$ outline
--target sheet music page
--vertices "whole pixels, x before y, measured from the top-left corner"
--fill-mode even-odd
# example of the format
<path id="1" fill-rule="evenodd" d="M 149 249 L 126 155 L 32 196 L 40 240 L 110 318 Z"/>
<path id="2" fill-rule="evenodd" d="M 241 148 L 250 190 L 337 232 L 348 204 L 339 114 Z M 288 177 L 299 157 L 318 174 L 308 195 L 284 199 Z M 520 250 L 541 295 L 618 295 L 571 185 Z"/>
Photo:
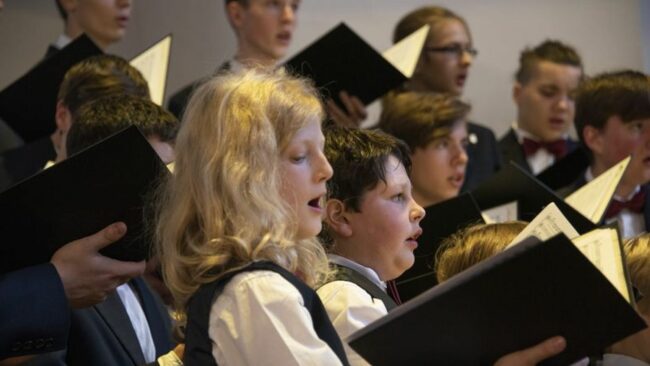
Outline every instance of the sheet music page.
<path id="1" fill-rule="evenodd" d="M 427 36 L 429 32 L 429 25 L 425 25 L 388 49 L 382 53 L 383 57 L 408 78 L 412 76 L 419 58 Z"/>
<path id="2" fill-rule="evenodd" d="M 628 302 L 632 301 L 628 290 L 626 279 L 624 272 L 624 263 L 618 236 L 616 230 L 611 228 L 596 229 L 588 233 L 571 240 L 589 260 L 601 271 Z"/>
<path id="3" fill-rule="evenodd" d="M 171 44 L 171 35 L 168 35 L 153 46 L 131 60 L 130 64 L 142 73 L 149 86 L 152 101 L 161 106 L 163 102 L 169 57 Z"/>
<path id="4" fill-rule="evenodd" d="M 628 157 L 588 183 L 572 194 L 565 199 L 567 203 L 583 215 L 595 223 L 599 223 L 602 218 L 623 174 L 629 163 L 631 157 Z"/>
<path id="5" fill-rule="evenodd" d="M 486 223 L 500 223 L 508 221 L 513 221 L 518 219 L 518 204 L 516 200 L 512 202 L 508 203 L 491 208 L 492 209 L 483 210 L 481 214 Z"/>
<path id="6" fill-rule="evenodd" d="M 558 208 L 555 203 L 551 203 L 545 207 L 507 247 L 511 247 L 526 238 L 532 236 L 544 241 L 560 233 L 564 233 L 570 240 L 580 235 L 579 234 Z"/>

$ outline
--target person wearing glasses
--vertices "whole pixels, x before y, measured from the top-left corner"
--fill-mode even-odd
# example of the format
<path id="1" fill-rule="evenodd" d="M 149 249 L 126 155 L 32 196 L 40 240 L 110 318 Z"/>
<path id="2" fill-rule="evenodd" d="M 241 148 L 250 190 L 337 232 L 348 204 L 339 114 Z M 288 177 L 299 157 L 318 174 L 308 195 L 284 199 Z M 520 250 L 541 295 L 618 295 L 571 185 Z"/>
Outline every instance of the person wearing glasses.
<path id="1" fill-rule="evenodd" d="M 534 174 L 538 174 L 575 149 L 579 145 L 569 137 L 569 130 L 574 120 L 575 106 L 573 94 L 583 76 L 583 66 L 579 54 L 570 46 L 555 40 L 547 40 L 533 48 L 526 48 L 521 53 L 513 90 L 513 98 L 517 107 L 517 118 L 512 127 L 498 142 L 504 164 L 513 161 Z"/>
<path id="2" fill-rule="evenodd" d="M 414 73 L 404 86 L 406 90 L 417 92 L 449 93 L 457 97 L 462 96 L 472 64 L 478 52 L 474 47 L 469 27 L 464 19 L 450 10 L 442 7 L 434 6 L 425 6 L 417 9 L 403 16 L 394 29 L 393 42 L 398 42 L 424 25 L 430 25 L 430 31 Z M 471 190 L 502 167 L 496 140 L 494 133 L 490 129 L 468 121 L 467 126 L 467 142 L 466 151 L 468 160 L 464 183 L 461 191 Z"/>

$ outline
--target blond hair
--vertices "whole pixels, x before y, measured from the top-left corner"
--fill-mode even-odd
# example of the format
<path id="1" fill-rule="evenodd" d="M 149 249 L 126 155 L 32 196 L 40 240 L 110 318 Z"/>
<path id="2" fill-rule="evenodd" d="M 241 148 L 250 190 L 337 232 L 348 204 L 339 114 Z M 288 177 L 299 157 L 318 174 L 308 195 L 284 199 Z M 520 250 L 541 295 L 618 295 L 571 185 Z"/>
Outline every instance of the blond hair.
<path id="1" fill-rule="evenodd" d="M 511 222 L 489 224 L 479 224 L 462 229 L 448 238 L 444 240 L 436 254 L 435 272 L 439 283 L 444 281 L 478 263 L 504 250 L 511 241 L 524 229 L 527 223 L 519 221 L 513 221 Z"/>
<path id="2" fill-rule="evenodd" d="M 638 289 L 643 294 L 644 298 L 637 304 L 640 311 L 645 314 L 650 315 L 650 234 L 646 233 L 626 241 L 624 247 L 627 265 L 632 285 Z"/>
<path id="3" fill-rule="evenodd" d="M 222 75 L 208 81 L 197 89 L 189 102 L 176 142 L 176 161 L 174 174 L 161 187 L 158 194 L 159 205 L 156 227 L 156 237 L 164 278 L 173 296 L 182 323 L 184 319 L 184 311 L 189 299 L 200 286 L 215 280 L 227 272 L 245 266 L 253 261 L 269 260 L 300 276 L 307 284 L 314 285 L 328 273 L 327 259 L 322 247 L 316 239 L 295 240 L 297 229 L 297 216 L 281 197 L 280 154 L 298 130 L 310 123 L 323 121 L 324 113 L 314 87 L 304 80 L 273 72 L 266 73 L 250 70 L 242 73 Z"/>

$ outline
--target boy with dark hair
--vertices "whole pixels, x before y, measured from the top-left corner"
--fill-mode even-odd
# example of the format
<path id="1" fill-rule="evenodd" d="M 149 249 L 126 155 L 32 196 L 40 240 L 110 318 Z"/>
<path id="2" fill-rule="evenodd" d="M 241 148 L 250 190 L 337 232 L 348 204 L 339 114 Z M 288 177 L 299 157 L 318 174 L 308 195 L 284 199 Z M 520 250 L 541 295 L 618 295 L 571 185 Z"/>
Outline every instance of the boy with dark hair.
<path id="1" fill-rule="evenodd" d="M 504 164 L 513 161 L 534 174 L 538 174 L 575 149 L 578 145 L 568 135 L 574 116 L 574 103 L 573 94 L 583 76 L 583 67 L 579 54 L 570 46 L 556 40 L 547 40 L 531 49 L 527 48 L 520 54 L 519 67 L 515 75 L 515 84 L 513 88 L 513 98 L 517 106 L 517 119 L 509 132 L 500 139 L 499 146 Z"/>
<path id="2" fill-rule="evenodd" d="M 631 160 L 617 188 L 612 202 L 605 216 L 605 221 L 610 222 L 618 218 L 624 237 L 631 237 L 650 229 L 650 206 L 647 202 L 647 185 L 650 180 L 650 82 L 644 73 L 628 70 L 601 74 L 584 82 L 578 90 L 576 100 L 576 129 L 582 143 L 589 151 L 591 156 L 591 165 L 582 176 L 565 191 L 570 193 L 598 176 L 631 154 Z"/>
<path id="3" fill-rule="evenodd" d="M 226 14 L 229 22 L 237 38 L 237 49 L 235 55 L 219 67 L 215 73 L 238 71 L 251 67 L 274 67 L 279 60 L 284 57 L 290 44 L 297 22 L 297 15 L 301 0 L 280 0 L 276 1 L 258 0 L 224 0 Z M 193 90 L 201 84 L 202 80 L 193 82 L 170 97 L 168 108 L 176 117 L 180 119 Z"/>
<path id="4" fill-rule="evenodd" d="M 174 161 L 173 146 L 176 135 L 180 126 L 178 120 L 169 112 L 149 100 L 125 95 L 114 95 L 98 99 L 84 105 L 76 111 L 72 118 L 73 122 L 68 134 L 65 149 L 61 150 L 61 160 L 132 125 L 136 125 L 153 147 L 166 165 Z"/>
<path id="5" fill-rule="evenodd" d="M 317 291 L 334 327 L 342 339 L 387 314 L 395 305 L 386 293 L 385 281 L 396 278 L 414 263 L 413 251 L 417 246 L 416 240 L 421 232 L 419 224 L 425 213 L 411 195 L 411 186 L 407 172 L 410 166 L 408 149 L 403 142 L 378 131 L 363 130 L 335 127 L 325 130 L 325 153 L 335 173 L 327 183 L 328 197 L 325 207 L 324 232 L 330 259 L 336 271 L 330 281 L 322 285 Z M 564 346 L 564 340 L 554 338 L 531 348 L 502 357 L 495 365 L 532 365 L 561 351 Z M 347 357 L 351 365 L 367 365 L 366 361 L 345 344 Z"/>
<path id="6" fill-rule="evenodd" d="M 468 158 L 466 151 L 467 141 L 466 119 L 471 107 L 454 96 L 441 94 L 409 92 L 392 93 L 384 99 L 384 107 L 377 126 L 385 132 L 403 140 L 409 147 L 411 152 L 410 157 L 412 162 L 411 177 L 414 198 L 422 207 L 427 207 L 458 195 L 464 182 Z"/>

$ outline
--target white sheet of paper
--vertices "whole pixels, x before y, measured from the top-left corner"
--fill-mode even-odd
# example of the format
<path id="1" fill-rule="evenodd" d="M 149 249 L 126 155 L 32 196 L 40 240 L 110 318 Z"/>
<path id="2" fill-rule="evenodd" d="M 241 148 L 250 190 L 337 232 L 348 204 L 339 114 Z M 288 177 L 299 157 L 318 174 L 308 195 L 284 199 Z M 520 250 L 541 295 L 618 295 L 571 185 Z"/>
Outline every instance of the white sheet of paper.
<path id="1" fill-rule="evenodd" d="M 148 83 L 152 101 L 159 105 L 163 103 L 167 74 L 168 62 L 170 53 L 172 36 L 168 35 L 160 41 L 131 60 L 130 64 L 141 72 Z"/>
<path id="2" fill-rule="evenodd" d="M 621 248 L 616 230 L 611 228 L 599 228 L 571 240 L 589 260 L 601 271 L 628 302 L 632 300 L 628 289 L 624 269 L 625 264 L 622 257 Z"/>
<path id="3" fill-rule="evenodd" d="M 429 32 L 429 25 L 425 25 L 417 30 L 394 45 L 382 53 L 383 57 L 409 79 L 412 75 Z"/>
<path id="4" fill-rule="evenodd" d="M 628 157 L 594 179 L 566 198 L 565 201 L 576 210 L 596 224 L 600 222 L 617 187 L 630 161 L 630 157 Z"/>
<path id="5" fill-rule="evenodd" d="M 570 239 L 576 238 L 579 234 L 558 208 L 555 203 L 551 203 L 544 208 L 524 229 L 507 247 L 510 247 L 531 236 L 537 237 L 540 240 L 544 241 L 558 234 L 563 233 Z"/>
<path id="6" fill-rule="evenodd" d="M 508 221 L 513 221 L 518 219 L 518 205 L 517 201 L 512 201 L 512 202 L 501 205 L 482 211 L 481 213 L 486 223 L 500 223 Z"/>

